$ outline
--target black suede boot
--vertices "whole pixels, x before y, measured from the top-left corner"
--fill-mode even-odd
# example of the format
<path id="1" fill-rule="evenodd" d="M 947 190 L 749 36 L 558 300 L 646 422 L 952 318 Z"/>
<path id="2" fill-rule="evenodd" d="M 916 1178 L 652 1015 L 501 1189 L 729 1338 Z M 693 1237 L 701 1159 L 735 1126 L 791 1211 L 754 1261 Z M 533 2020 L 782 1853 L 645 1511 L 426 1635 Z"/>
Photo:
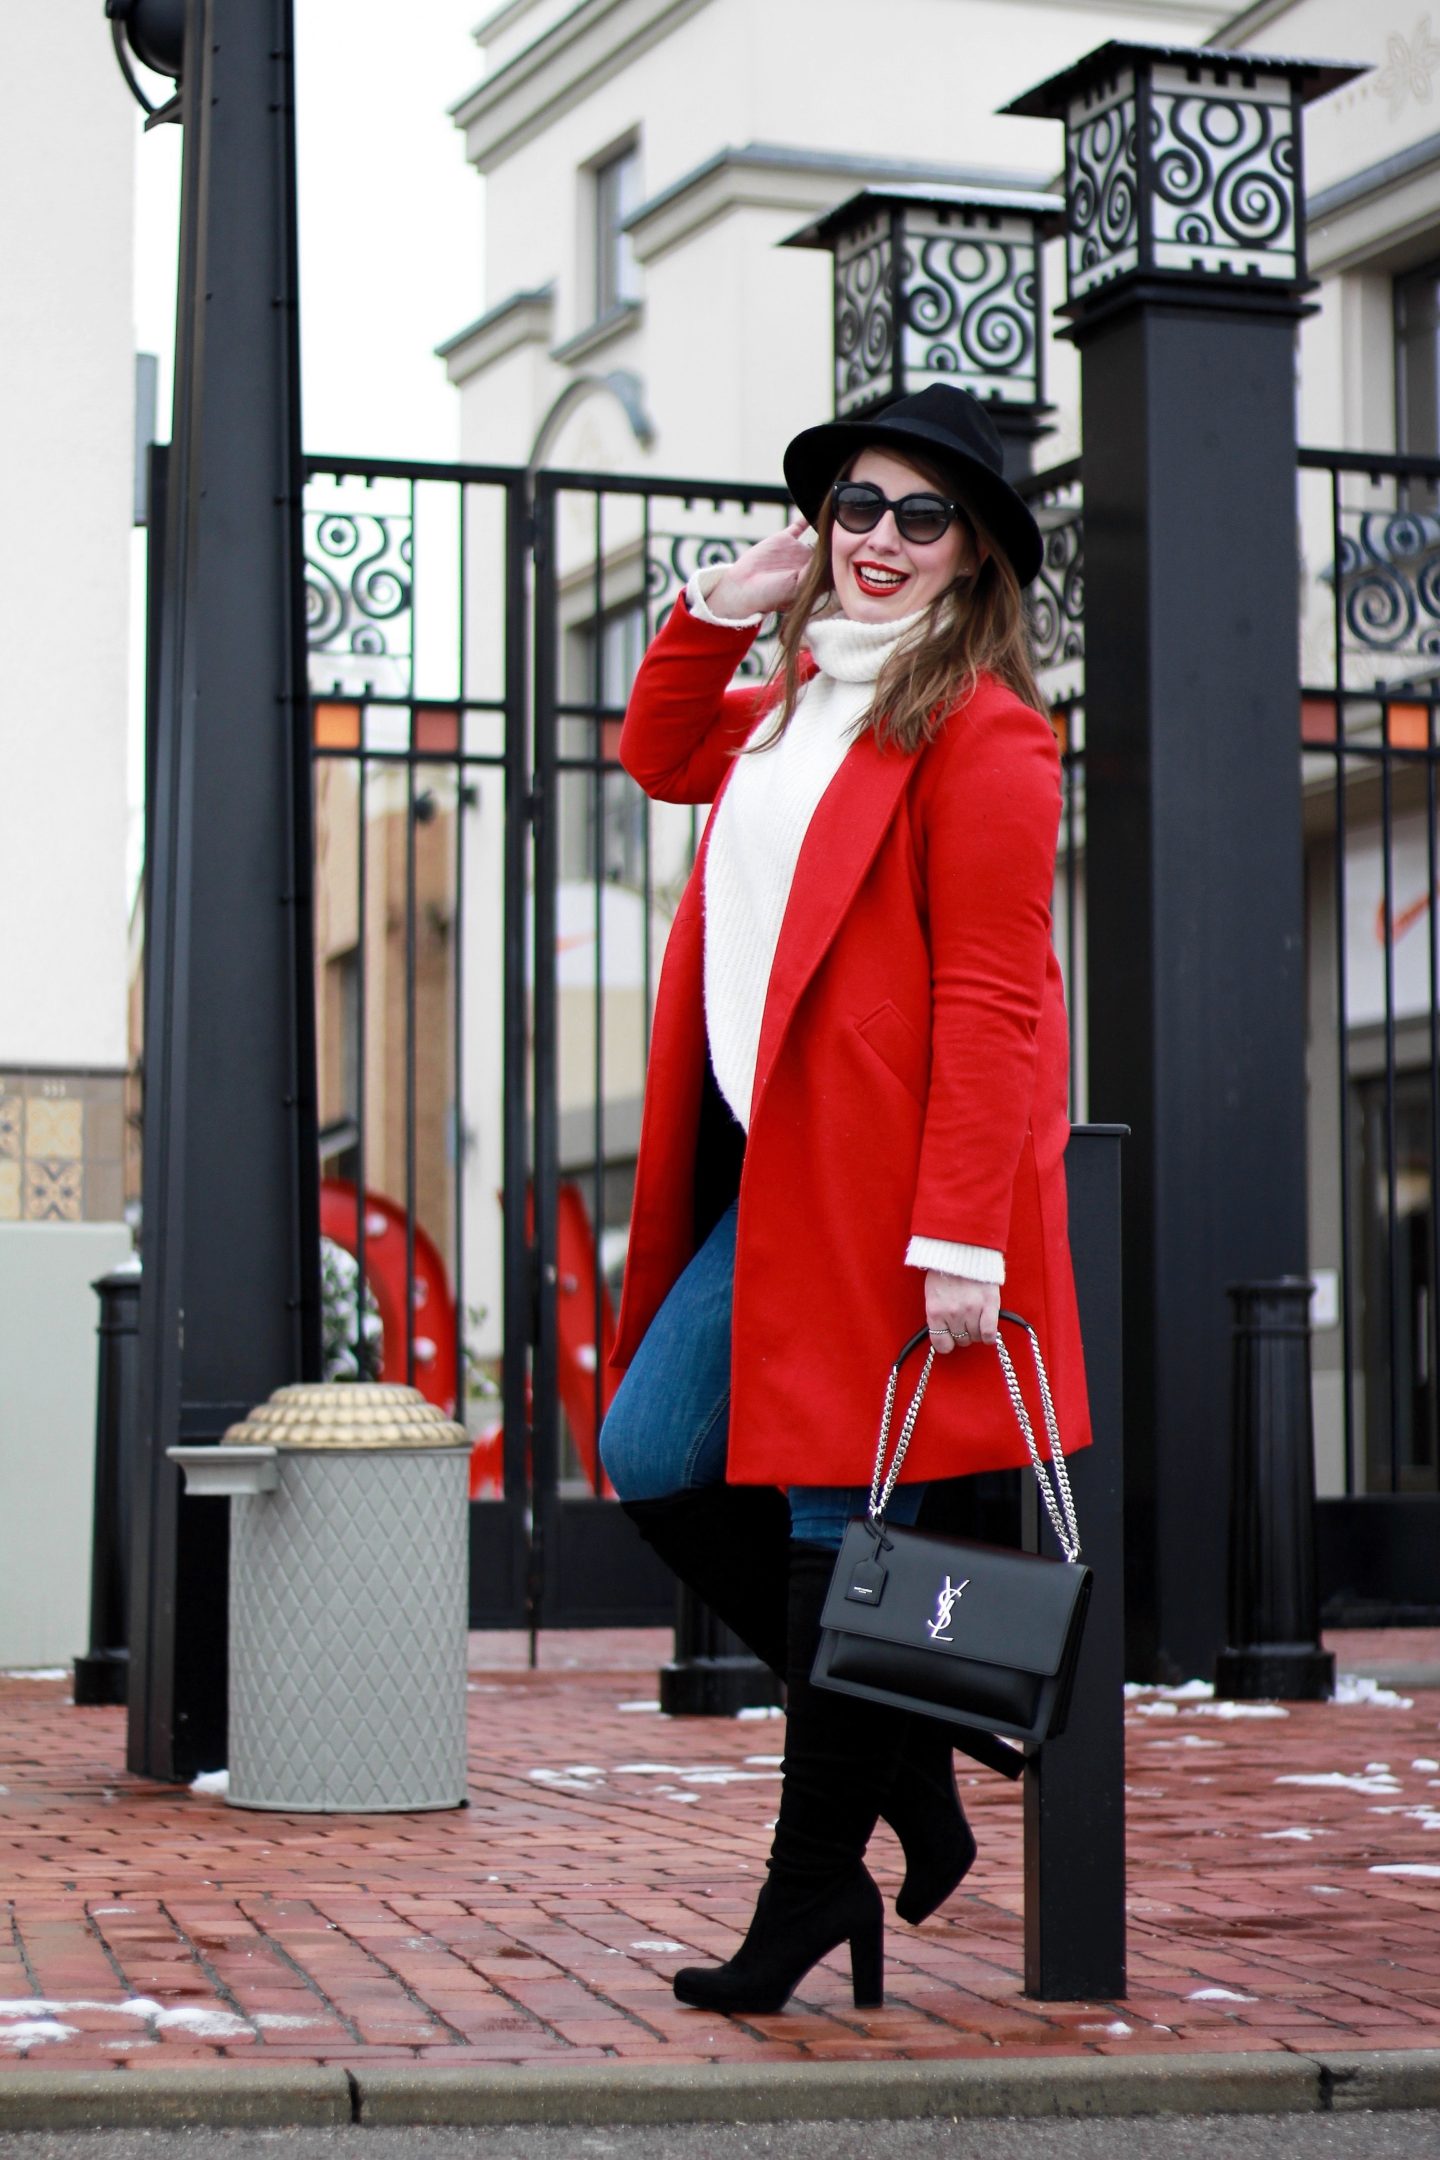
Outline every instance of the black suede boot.
<path id="1" fill-rule="evenodd" d="M 835 1555 L 826 1548 L 792 1544 L 788 1599 L 787 1720 L 781 1801 L 766 1881 L 745 1939 L 734 1957 L 718 1967 L 689 1967 L 675 1974 L 674 1991 L 681 2002 L 724 2014 L 777 2012 L 813 1965 L 843 1942 L 849 1943 L 855 2007 L 876 2007 L 883 1999 L 883 1908 L 878 1891 L 863 1865 L 863 1854 L 894 1773 L 905 1714 L 813 1686 L 810 1676 L 819 1634 L 819 1617 Z"/>
<path id="2" fill-rule="evenodd" d="M 784 1677 L 787 1639 L 787 1578 L 791 1563 L 789 1503 L 777 1488 L 723 1485 L 696 1488 L 657 1500 L 621 1503 L 645 1540 L 766 1666 Z M 904 1721 L 896 1772 L 879 1811 L 902 1845 L 907 1870 L 895 1903 L 898 1915 L 912 1924 L 922 1924 L 953 1892 L 975 1859 L 975 1842 L 955 1790 L 951 1733 L 942 1722 L 913 1715 Z M 816 1546 L 793 1549 L 820 1557 L 806 1564 L 827 1583 L 835 1556 Z"/>

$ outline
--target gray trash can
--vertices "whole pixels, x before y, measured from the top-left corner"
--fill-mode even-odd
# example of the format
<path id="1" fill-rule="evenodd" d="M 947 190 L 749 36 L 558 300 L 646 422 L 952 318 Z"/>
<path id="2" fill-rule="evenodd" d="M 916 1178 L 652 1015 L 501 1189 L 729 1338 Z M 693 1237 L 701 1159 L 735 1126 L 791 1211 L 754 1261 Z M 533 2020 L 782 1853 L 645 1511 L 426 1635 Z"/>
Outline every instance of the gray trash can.
<path id="1" fill-rule="evenodd" d="M 285 1386 L 215 1447 L 172 1448 L 193 1492 L 231 1495 L 229 1626 L 229 1801 L 238 1807 L 304 1812 L 410 1811 L 458 1806 L 465 1798 L 466 1633 L 468 1596 L 468 1435 L 410 1387 L 354 1384 Z"/>

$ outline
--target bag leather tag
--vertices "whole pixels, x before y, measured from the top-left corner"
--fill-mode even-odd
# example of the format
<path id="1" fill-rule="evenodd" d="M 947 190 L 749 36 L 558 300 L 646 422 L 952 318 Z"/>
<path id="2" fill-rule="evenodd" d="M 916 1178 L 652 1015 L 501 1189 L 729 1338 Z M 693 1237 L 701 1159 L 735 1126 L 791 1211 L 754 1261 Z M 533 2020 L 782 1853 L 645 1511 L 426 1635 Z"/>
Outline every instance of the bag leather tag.
<path id="1" fill-rule="evenodd" d="M 873 1607 L 880 1603 L 888 1573 L 877 1559 L 862 1559 L 853 1568 L 845 1595 L 847 1600 Z"/>

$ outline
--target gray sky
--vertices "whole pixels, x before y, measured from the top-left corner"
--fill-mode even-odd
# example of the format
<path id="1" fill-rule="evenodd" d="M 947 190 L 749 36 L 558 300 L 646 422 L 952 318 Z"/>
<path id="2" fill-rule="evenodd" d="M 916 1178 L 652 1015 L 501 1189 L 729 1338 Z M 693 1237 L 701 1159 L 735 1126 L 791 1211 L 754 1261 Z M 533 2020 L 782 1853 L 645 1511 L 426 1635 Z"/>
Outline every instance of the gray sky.
<path id="1" fill-rule="evenodd" d="M 402 11 L 390 0 L 295 0 L 304 437 L 312 451 L 445 460 L 458 453 L 458 399 L 433 351 L 436 344 L 479 314 L 482 307 L 482 182 L 465 161 L 463 141 L 447 110 L 481 78 L 482 58 L 470 35 L 485 0 L 411 0 Z M 135 347 L 161 356 L 159 435 L 169 437 L 182 131 L 169 125 L 142 136 L 136 110 Z M 128 797 L 127 893 L 133 891 L 140 867 L 143 778 L 144 535 L 136 534 L 133 555 Z M 151 95 L 168 95 L 168 84 L 151 81 Z"/>
<path id="2" fill-rule="evenodd" d="M 455 455 L 459 406 L 432 348 L 481 311 L 481 182 L 465 161 L 462 139 L 446 110 L 479 80 L 483 62 L 470 34 L 484 0 L 412 0 L 401 10 L 390 0 L 296 0 L 297 92 L 305 438 L 312 450 L 435 458 Z M 166 127 L 142 139 L 137 147 L 136 346 L 162 355 L 161 435 L 168 434 L 181 131 Z"/>

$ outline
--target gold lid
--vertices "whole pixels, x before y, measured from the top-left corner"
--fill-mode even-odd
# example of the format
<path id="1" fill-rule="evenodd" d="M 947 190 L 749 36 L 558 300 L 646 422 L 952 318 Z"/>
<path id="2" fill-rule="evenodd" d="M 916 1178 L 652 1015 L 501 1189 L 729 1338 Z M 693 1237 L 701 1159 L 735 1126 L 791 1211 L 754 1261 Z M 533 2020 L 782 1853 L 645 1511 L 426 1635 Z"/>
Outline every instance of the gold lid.
<path id="1" fill-rule="evenodd" d="M 222 1444 L 241 1446 L 271 1446 L 284 1450 L 386 1450 L 469 1446 L 471 1436 L 410 1386 L 363 1383 L 285 1385 L 224 1434 Z"/>

